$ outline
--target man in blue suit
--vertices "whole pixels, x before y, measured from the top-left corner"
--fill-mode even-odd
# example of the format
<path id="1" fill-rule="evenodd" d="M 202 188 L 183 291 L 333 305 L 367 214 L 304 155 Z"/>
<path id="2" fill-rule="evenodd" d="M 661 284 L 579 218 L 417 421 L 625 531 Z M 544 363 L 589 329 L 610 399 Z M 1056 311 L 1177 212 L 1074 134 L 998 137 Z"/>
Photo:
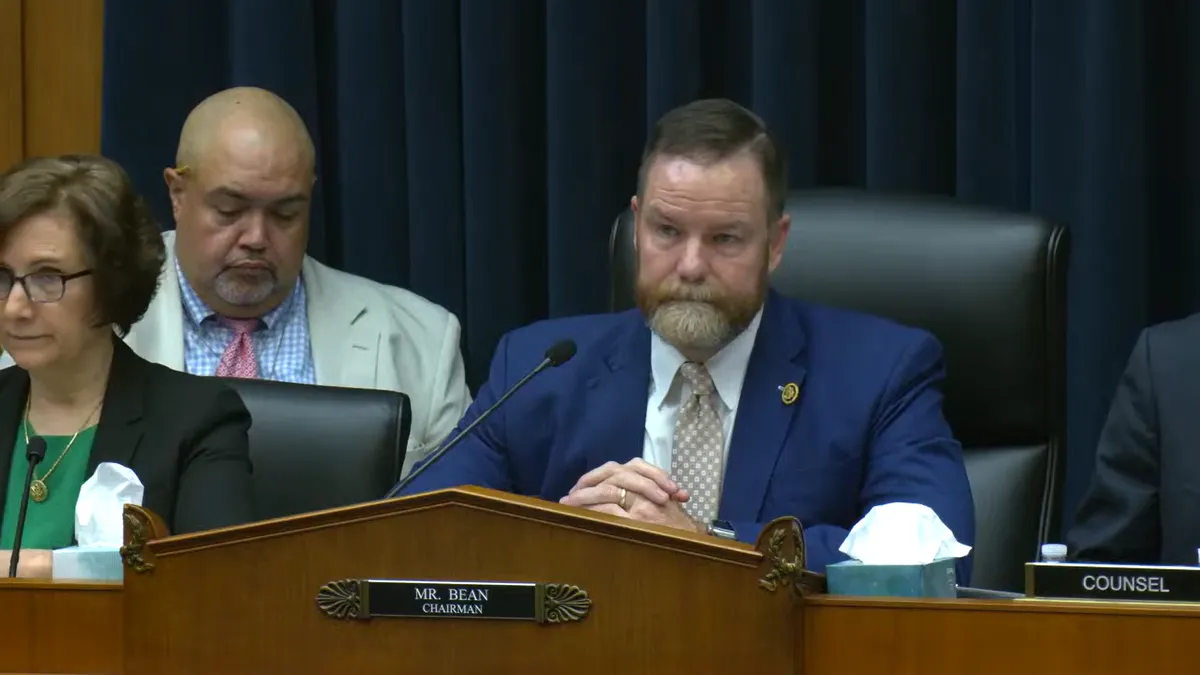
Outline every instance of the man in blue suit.
<path id="1" fill-rule="evenodd" d="M 787 189 L 784 155 L 758 116 L 728 100 L 704 100 L 671 111 L 658 122 L 645 150 L 635 198 L 638 310 L 544 321 L 504 335 L 497 347 L 488 380 L 459 425 L 462 429 L 543 359 L 547 347 L 565 338 L 577 342 L 574 359 L 533 379 L 456 447 L 407 487 L 407 494 L 471 483 L 635 519 L 752 543 L 769 520 L 786 515 L 798 517 L 805 529 L 809 568 L 818 571 L 846 557 L 838 551 L 850 528 L 875 505 L 910 501 L 931 507 L 962 543 L 973 544 L 973 503 L 961 451 L 942 415 L 943 352 L 932 335 L 874 317 L 792 301 L 769 290 L 768 275 L 780 262 L 791 222 L 783 210 Z M 961 584 L 969 579 L 970 559 L 961 560 L 957 570 Z"/>

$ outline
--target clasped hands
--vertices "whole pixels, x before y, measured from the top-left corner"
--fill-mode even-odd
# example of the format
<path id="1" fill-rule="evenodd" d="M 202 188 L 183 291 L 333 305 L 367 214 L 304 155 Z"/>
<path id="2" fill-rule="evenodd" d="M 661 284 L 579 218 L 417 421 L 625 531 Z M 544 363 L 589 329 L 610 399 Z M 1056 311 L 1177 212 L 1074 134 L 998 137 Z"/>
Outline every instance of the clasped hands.
<path id="1" fill-rule="evenodd" d="M 660 469 L 638 457 L 624 464 L 609 462 L 583 475 L 560 503 L 645 522 L 669 526 L 693 532 L 704 532 L 706 528 L 698 524 L 687 515 L 682 506 L 689 498 L 688 493 Z"/>

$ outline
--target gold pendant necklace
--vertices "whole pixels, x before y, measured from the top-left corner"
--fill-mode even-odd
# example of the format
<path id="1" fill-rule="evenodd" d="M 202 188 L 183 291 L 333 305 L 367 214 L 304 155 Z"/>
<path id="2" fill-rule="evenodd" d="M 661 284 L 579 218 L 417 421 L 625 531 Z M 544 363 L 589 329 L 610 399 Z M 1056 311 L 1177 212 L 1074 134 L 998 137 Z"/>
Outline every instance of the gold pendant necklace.
<path id="1" fill-rule="evenodd" d="M 77 430 L 53 464 L 40 478 L 35 478 L 30 485 L 30 498 L 39 503 L 45 502 L 49 495 L 49 489 L 46 482 L 64 458 L 81 432 L 87 428 L 92 418 L 100 408 L 103 402 L 103 398 L 85 420 L 82 426 Z M 25 442 L 28 447 L 30 439 L 29 426 L 29 417 L 31 405 L 31 397 L 28 398 L 23 427 Z"/>

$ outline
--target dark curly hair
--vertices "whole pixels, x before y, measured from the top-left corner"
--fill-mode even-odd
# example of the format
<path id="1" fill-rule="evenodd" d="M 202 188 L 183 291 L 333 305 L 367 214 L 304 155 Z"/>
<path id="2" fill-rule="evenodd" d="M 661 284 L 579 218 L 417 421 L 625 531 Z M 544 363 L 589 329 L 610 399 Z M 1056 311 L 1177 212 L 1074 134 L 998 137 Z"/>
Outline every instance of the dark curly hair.
<path id="1" fill-rule="evenodd" d="M 94 277 L 100 325 L 110 324 L 123 337 L 146 312 L 157 290 L 161 272 L 165 262 L 165 249 L 161 234 L 143 198 L 137 193 L 125 171 L 115 162 L 96 155 L 65 155 L 29 159 L 12 167 L 0 177 L 0 244 L 5 240 L 14 227 L 32 217 L 54 212 L 66 213 L 74 220 Z"/>

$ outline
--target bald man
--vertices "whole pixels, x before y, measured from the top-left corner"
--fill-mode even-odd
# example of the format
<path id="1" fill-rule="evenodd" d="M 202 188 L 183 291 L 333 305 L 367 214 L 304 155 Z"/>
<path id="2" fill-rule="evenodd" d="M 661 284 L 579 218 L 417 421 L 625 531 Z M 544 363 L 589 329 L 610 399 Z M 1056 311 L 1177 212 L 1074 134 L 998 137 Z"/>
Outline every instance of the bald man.
<path id="1" fill-rule="evenodd" d="M 411 398 L 412 418 L 405 472 L 446 437 L 471 402 L 460 353 L 460 323 L 449 311 L 412 293 L 328 268 L 305 254 L 316 163 L 313 142 L 299 114 L 281 98 L 263 89 L 244 87 L 219 92 L 199 104 L 188 117 L 181 132 L 175 166 L 164 171 L 177 229 L 164 234 L 169 254 L 158 293 L 145 317 L 131 331 L 126 341 L 143 357 L 191 373 L 401 391 Z"/>

